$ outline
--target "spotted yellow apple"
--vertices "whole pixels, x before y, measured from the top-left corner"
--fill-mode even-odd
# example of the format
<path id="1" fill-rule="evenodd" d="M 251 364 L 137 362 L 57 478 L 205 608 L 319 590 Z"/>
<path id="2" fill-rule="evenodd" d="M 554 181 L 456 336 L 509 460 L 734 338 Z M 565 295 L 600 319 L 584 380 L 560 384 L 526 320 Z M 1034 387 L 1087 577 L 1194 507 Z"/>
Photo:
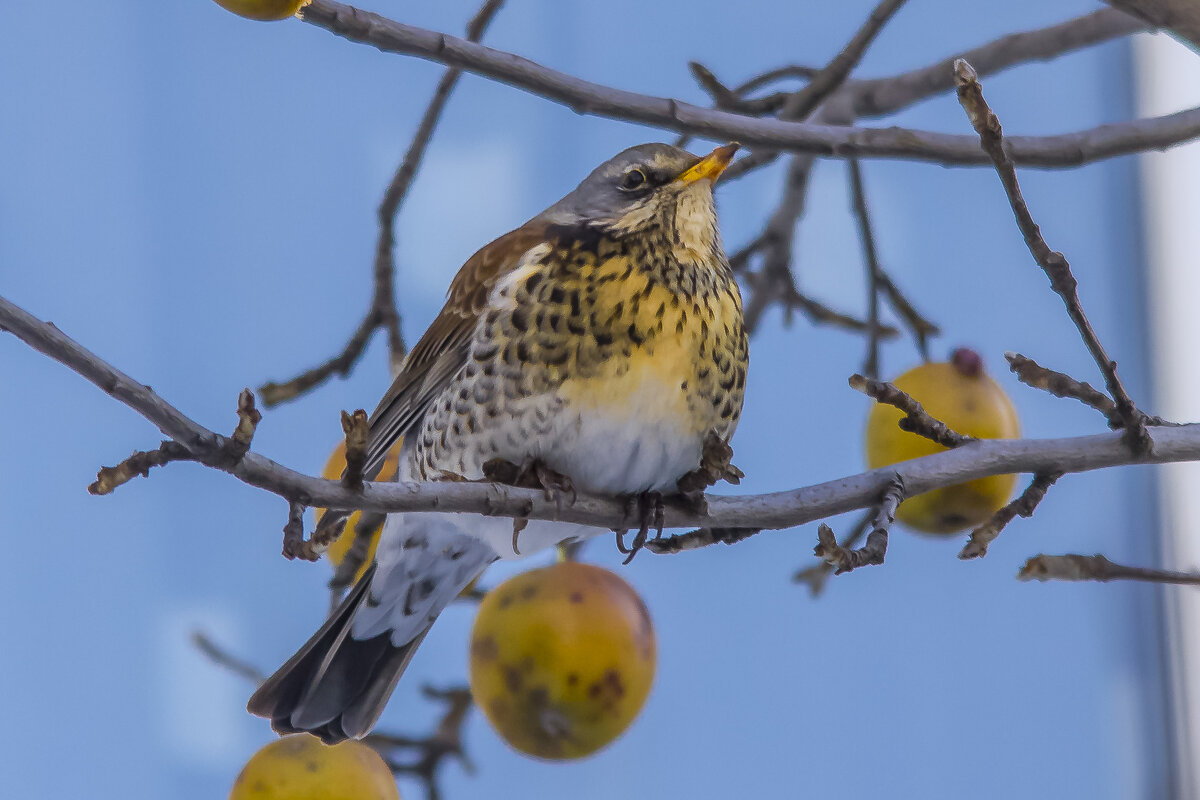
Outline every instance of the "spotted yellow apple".
<path id="1" fill-rule="evenodd" d="M 360 742 L 352 740 L 329 746 L 310 734 L 295 734 L 273 741 L 256 752 L 248 761 L 234 783 L 228 800 L 399 800 L 400 796 L 392 772 L 376 751 Z"/>
<path id="2" fill-rule="evenodd" d="M 655 672 L 656 640 L 648 612 L 639 595 L 624 580 L 604 568 L 566 561 L 517 575 L 490 591 L 483 599 L 472 631 L 470 653 L 470 684 L 473 698 L 502 738 L 520 752 L 550 760 L 576 759 L 593 753 L 616 739 L 636 718 L 649 692 Z"/>
<path id="3" fill-rule="evenodd" d="M 949 361 L 925 363 L 906 372 L 891 382 L 922 404 L 927 412 L 960 433 L 978 438 L 1016 439 L 1020 433 L 1016 412 L 1006 393 L 984 370 L 982 360 L 973 350 L 962 348 L 954 351 Z M 939 534 L 955 533 L 982 524 L 1011 499 L 1017 476 L 1009 474 L 987 477 L 931 491 L 906 499 L 899 507 L 896 518 L 917 531 Z M 942 451 L 944 447 L 922 436 L 901 430 L 897 424 L 904 414 L 890 405 L 876 403 L 869 414 L 865 438 L 868 467 L 873 469 Z"/>

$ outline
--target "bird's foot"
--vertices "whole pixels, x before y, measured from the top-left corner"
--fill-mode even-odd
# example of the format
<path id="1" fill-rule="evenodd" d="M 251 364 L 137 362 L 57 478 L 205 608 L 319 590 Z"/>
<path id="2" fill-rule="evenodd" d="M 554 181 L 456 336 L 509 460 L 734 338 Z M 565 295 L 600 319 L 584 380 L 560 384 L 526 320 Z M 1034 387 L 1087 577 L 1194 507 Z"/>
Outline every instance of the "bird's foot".
<path id="1" fill-rule="evenodd" d="M 539 459 L 529 458 L 519 465 L 501 458 L 488 460 L 482 467 L 485 480 L 523 488 L 542 489 L 547 501 L 554 501 L 561 511 L 564 496 L 568 498 L 568 505 L 574 504 L 578 496 L 570 478 L 549 468 Z"/>
<path id="2" fill-rule="evenodd" d="M 661 492 L 643 492 L 635 495 L 629 495 L 626 500 L 626 517 L 635 514 L 639 527 L 630 546 L 626 548 L 624 541 L 625 530 L 616 531 L 616 539 L 618 550 L 627 556 L 623 564 L 629 564 L 646 543 L 651 529 L 656 531 L 655 539 L 661 538 L 665 521 L 665 508 Z"/>
<path id="3" fill-rule="evenodd" d="M 561 511 L 564 497 L 569 496 L 568 504 L 572 505 L 576 502 L 577 496 L 573 483 L 568 476 L 553 471 L 538 459 L 527 459 L 520 466 L 501 458 L 488 460 L 482 467 L 484 480 L 524 488 L 541 488 L 547 501 L 554 501 L 557 509 Z M 514 555 L 519 555 L 519 535 L 528 523 L 528 519 L 519 517 L 513 520 L 512 546 Z"/>
<path id="4" fill-rule="evenodd" d="M 739 484 L 744 475 L 742 471 L 732 464 L 733 451 L 729 443 L 714 432 L 710 431 L 703 444 L 700 466 L 680 478 L 676 484 L 681 496 L 690 497 L 703 492 L 706 488 L 723 480 L 735 485 Z"/>

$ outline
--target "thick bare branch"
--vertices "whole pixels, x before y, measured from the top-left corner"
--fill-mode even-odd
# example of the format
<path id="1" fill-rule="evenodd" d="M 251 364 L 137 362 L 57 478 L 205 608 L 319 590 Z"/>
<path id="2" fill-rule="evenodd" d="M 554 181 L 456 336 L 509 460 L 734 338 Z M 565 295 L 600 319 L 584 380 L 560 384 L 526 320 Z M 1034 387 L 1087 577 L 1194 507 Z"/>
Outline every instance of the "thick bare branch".
<path id="1" fill-rule="evenodd" d="M 247 484 L 272 492 L 298 505 L 383 512 L 417 511 L 466 512 L 495 516 L 558 520 L 612 529 L 631 528 L 635 523 L 622 499 L 580 495 L 573 504 L 561 508 L 541 490 L 482 483 L 454 482 L 432 484 L 366 483 L 360 493 L 345 488 L 340 482 L 305 476 L 251 451 L 234 464 L 219 456 L 222 443 L 227 440 L 196 423 L 145 386 L 112 367 L 48 323 L 40 321 L 0 297 L 0 326 L 47 356 L 67 366 L 157 426 L 162 433 L 189 450 L 203 464 L 227 472 Z M 802 488 L 766 494 L 731 497 L 709 495 L 703 513 L 692 502 L 668 503 L 664 513 L 667 527 L 774 529 L 788 528 L 876 504 L 897 474 L 912 495 L 986 476 L 1018 472 L 1080 472 L 1133 463 L 1162 463 L 1200 460 L 1200 424 L 1161 429 L 1154 450 L 1147 458 L 1134 457 L 1117 433 L 1055 439 L 975 441 L 949 451 Z"/>
<path id="2" fill-rule="evenodd" d="M 856 81 L 841 91 L 848 95 L 856 117 L 877 117 L 890 115 L 919 101 L 955 89 L 953 67 L 955 61 L 962 59 L 973 65 L 980 76 L 985 77 L 1024 63 L 1050 60 L 1070 52 L 1151 28 L 1148 23 L 1114 9 L 1102 9 L 1070 20 L 1043 28 L 1006 35 L 983 45 L 956 54 L 924 67 L 890 77 Z"/>
<path id="3" fill-rule="evenodd" d="M 341 36 L 388 52 L 413 56 L 461 68 L 563 104 L 580 113 L 647 124 L 724 141 L 732 140 L 773 149 L 838 157 L 902 158 L 958 165 L 976 165 L 990 163 L 974 137 L 898 128 L 852 128 L 752 117 L 608 87 L 553 70 L 521 57 L 442 33 L 407 25 L 330 0 L 315 0 L 301 12 L 301 18 Z M 1015 163 L 1045 167 L 1068 167 L 1132 152 L 1165 149 L 1200 135 L 1200 108 L 1161 117 L 1107 125 L 1063 135 L 1039 137 L 1008 137 L 1009 147 Z"/>

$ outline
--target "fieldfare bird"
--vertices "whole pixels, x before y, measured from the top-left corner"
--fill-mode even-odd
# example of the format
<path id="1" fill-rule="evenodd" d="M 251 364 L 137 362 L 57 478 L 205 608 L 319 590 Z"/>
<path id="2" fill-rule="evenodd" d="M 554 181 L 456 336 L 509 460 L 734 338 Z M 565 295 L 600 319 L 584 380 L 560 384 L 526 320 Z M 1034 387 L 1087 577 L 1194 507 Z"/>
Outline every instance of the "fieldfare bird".
<path id="1" fill-rule="evenodd" d="M 391 447 L 403 437 L 398 481 L 495 480 L 566 491 L 623 496 L 638 503 L 642 519 L 635 546 L 644 543 L 652 515 L 661 533 L 663 493 L 697 496 L 709 483 L 741 476 L 729 463 L 729 443 L 741 413 L 749 354 L 740 294 L 721 243 L 712 188 L 738 147 L 730 143 L 701 158 L 662 143 L 630 147 L 593 171 L 575 190 L 522 226 L 487 245 L 468 260 L 449 285 L 447 303 L 403 363 L 401 370 L 371 418 L 365 475 L 374 477 Z M 439 613 L 493 561 L 531 553 L 565 540 L 595 535 L 602 529 L 550 521 L 531 521 L 520 531 L 519 554 L 513 521 L 470 514 L 398 513 L 387 517 L 374 563 L 318 632 L 251 697 L 249 711 L 268 718 L 278 733 L 308 731 L 331 743 L 368 734 L 407 664 Z M 321 525 L 344 521 L 346 515 L 329 512 Z"/>

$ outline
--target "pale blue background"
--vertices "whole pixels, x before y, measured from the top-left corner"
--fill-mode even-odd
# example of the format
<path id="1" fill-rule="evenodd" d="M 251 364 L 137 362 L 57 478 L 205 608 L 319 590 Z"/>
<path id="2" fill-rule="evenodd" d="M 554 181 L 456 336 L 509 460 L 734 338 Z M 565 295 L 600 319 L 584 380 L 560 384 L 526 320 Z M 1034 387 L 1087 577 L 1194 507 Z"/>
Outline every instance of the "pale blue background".
<path id="1" fill-rule="evenodd" d="M 477 715 L 468 728 L 478 776 L 446 770 L 447 797 L 641 797 L 1158 797 L 1167 787 L 1158 589 L 1127 585 L 1022 585 L 1011 576 L 1033 552 L 1104 552 L 1115 560 L 1150 564 L 1157 549 L 1152 473 L 1144 468 L 1071 477 L 1053 491 L 1033 522 L 1017 521 L 982 562 L 957 562 L 958 543 L 895 535 L 886 565 L 836 579 L 816 603 L 788 577 L 811 559 L 814 526 L 684 556 L 643 556 L 622 572 L 648 600 L 661 642 L 658 682 L 637 725 L 608 751 L 576 765 L 545 765 L 513 755 Z M 6 4 L 0 41 L 0 293 L 64 330 L 210 427 L 230 429 L 237 390 L 304 369 L 341 347 L 366 306 L 377 202 L 441 68 L 379 53 L 299 22 L 254 25 L 203 1 L 114 0 L 106 3 Z M 274 668 L 322 619 L 327 568 L 278 557 L 284 502 L 206 469 L 178 464 L 98 499 L 84 492 L 98 467 L 157 443 L 160 434 L 135 414 L 10 337 L 0 335 L 0 535 L 7 565 L 0 586 L 0 795 L 45 798 L 222 798 L 244 760 L 270 737 L 266 724 L 242 711 L 250 687 L 192 652 L 186 634 L 197 624 L 261 667 Z M 593 166 L 627 145 L 674 135 L 583 116 L 506 87 L 468 76 L 455 97 L 399 224 L 399 291 L 410 343 L 436 311 L 449 276 L 472 251 L 557 199 Z M 1082 345 L 1020 240 L 992 172 L 874 161 L 864 167 L 885 264 L 947 331 L 936 353 L 963 342 L 979 348 L 997 373 L 1006 349 L 1096 380 Z M 786 62 L 824 63 L 855 30 L 871 3 L 509 2 L 487 42 L 600 82 L 703 102 L 684 65 L 696 57 L 732 82 Z M 772 316 L 755 342 L 745 420 L 735 443 L 747 493 L 781 489 L 859 471 L 861 421 L 869 404 L 844 386 L 862 361 L 859 337 Z M 1026 194 L 1052 246 L 1067 252 L 1082 282 L 1084 302 L 1136 396 L 1147 397 L 1135 163 L 1125 158 L 1073 172 L 1022 173 Z M 1130 116 L 1128 47 L 1113 44 L 986 81 L 987 95 L 1011 132 L 1058 132 Z M 981 4 L 925 0 L 902 10 L 864 62 L 863 76 L 922 66 L 962 47 L 1094 9 L 1090 2 Z M 862 271 L 840 163 L 821 162 L 815 174 L 796 267 L 805 290 L 841 308 L 862 310 Z M 351 378 L 265 415 L 254 448 L 296 469 L 318 471 L 339 434 L 337 410 L 373 405 L 388 381 L 379 340 Z M 458 605 L 436 625 L 382 723 L 409 732 L 425 731 L 433 710 L 415 695 L 420 683 L 461 681 L 471 610 Z M 1002 374 L 1030 436 L 1082 434 L 1102 429 L 1098 415 L 1023 388 Z M 745 242 L 777 200 L 776 169 L 721 189 L 720 200 L 728 244 Z M 377 0 L 371 7 L 407 22 L 459 33 L 474 6 Z M 902 115 L 900 123 L 969 133 L 958 104 L 946 96 Z M 915 361 L 904 342 L 884 350 L 891 374 Z M 597 543 L 587 557 L 614 567 L 619 556 Z"/>

